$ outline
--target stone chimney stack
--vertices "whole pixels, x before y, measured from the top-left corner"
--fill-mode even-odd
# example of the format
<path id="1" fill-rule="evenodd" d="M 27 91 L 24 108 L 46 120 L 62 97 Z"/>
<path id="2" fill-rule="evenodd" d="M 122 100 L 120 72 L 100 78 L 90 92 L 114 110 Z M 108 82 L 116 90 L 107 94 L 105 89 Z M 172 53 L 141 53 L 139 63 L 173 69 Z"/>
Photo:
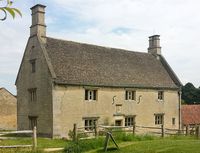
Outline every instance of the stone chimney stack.
<path id="1" fill-rule="evenodd" d="M 46 32 L 45 17 L 45 8 L 46 6 L 39 4 L 36 5 L 31 8 L 32 12 L 32 24 L 30 28 L 30 36 L 32 37 L 36 36 L 40 37 L 43 42 L 45 43 L 46 41 Z"/>
<path id="2" fill-rule="evenodd" d="M 156 55 L 161 55 L 160 39 L 160 35 L 152 35 L 154 36 L 150 36 L 149 39 L 149 44 L 148 53 L 150 53 Z"/>

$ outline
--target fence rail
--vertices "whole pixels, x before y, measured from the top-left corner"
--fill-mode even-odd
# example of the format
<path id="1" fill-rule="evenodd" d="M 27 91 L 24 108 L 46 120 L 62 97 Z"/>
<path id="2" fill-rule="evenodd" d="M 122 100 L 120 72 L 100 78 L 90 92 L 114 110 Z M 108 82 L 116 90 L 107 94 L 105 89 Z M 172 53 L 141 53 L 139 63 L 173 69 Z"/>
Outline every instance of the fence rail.
<path id="1" fill-rule="evenodd" d="M 158 134 L 162 136 L 160 137 L 165 137 L 165 135 L 189 135 L 191 131 L 187 126 L 185 130 L 181 129 L 175 129 L 165 128 L 164 125 L 160 125 L 160 127 L 156 126 L 155 127 L 151 126 L 146 126 L 136 125 L 134 122 L 132 126 L 110 126 L 98 125 L 96 121 L 95 124 L 93 126 L 81 127 L 77 127 L 77 124 L 74 124 L 73 135 L 73 140 L 76 141 L 77 141 L 78 138 L 77 138 L 79 134 L 92 134 L 96 137 L 99 136 L 99 133 L 103 133 L 106 134 L 106 132 L 110 131 L 114 132 L 118 132 L 120 131 L 116 129 L 120 129 L 125 132 L 130 132 L 133 134 L 134 134 L 140 130 L 143 129 L 147 129 L 146 131 L 149 133 Z M 200 139 L 200 125 L 196 125 L 195 128 L 196 129 L 192 131 L 194 131 L 197 138 Z"/>
<path id="2" fill-rule="evenodd" d="M 23 148 L 32 147 L 34 151 L 35 149 L 36 151 L 37 145 L 37 128 L 35 127 L 34 126 L 33 130 L 16 131 L 14 131 L 6 132 L 8 131 L 4 132 L 0 132 L 0 140 L 3 140 L 11 138 L 9 137 L 2 137 L 2 136 L 10 134 L 32 134 L 33 141 L 31 145 L 20 145 L 4 146 L 0 146 L 0 148 Z M 13 138 L 17 139 L 16 137 Z"/>

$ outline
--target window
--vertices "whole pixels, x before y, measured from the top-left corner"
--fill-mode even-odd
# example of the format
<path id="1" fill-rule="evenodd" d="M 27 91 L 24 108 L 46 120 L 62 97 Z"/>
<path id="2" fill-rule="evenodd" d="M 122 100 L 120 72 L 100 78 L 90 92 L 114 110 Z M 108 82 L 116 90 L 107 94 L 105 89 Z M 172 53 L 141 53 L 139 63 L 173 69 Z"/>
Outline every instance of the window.
<path id="1" fill-rule="evenodd" d="M 89 101 L 93 100 L 97 100 L 97 90 L 85 90 L 85 100 L 89 100 Z"/>
<path id="2" fill-rule="evenodd" d="M 84 122 L 85 126 L 85 130 L 89 131 L 94 129 L 95 122 L 98 120 L 95 118 L 89 118 L 84 120 L 85 124 Z"/>
<path id="3" fill-rule="evenodd" d="M 32 103 L 33 102 L 37 100 L 37 95 L 36 90 L 38 89 L 34 88 L 30 88 L 32 89 L 28 89 L 29 93 L 29 99 Z"/>
<path id="4" fill-rule="evenodd" d="M 122 105 L 121 104 L 117 104 L 116 107 L 116 113 L 118 113 L 118 114 L 122 112 Z"/>
<path id="5" fill-rule="evenodd" d="M 34 60 L 30 60 L 31 68 L 31 72 L 34 73 L 35 73 L 36 69 L 36 59 L 32 59 Z"/>
<path id="6" fill-rule="evenodd" d="M 29 116 L 29 127 L 31 131 L 34 127 L 37 127 L 37 116 Z"/>
<path id="7" fill-rule="evenodd" d="M 164 92 L 162 91 L 158 91 L 158 100 L 164 100 Z"/>
<path id="8" fill-rule="evenodd" d="M 125 100 L 135 100 L 136 98 L 135 99 L 136 93 L 135 91 L 129 91 L 127 90 L 125 94 Z"/>
<path id="9" fill-rule="evenodd" d="M 128 126 L 133 126 L 134 121 L 134 117 L 125 117 L 125 124 L 126 128 Z"/>
<path id="10" fill-rule="evenodd" d="M 164 118 L 164 115 L 162 114 L 155 114 L 155 125 L 158 125 L 163 124 L 164 119 L 163 121 Z"/>
<path id="11" fill-rule="evenodd" d="M 175 125 L 175 118 L 172 118 L 172 125 Z"/>

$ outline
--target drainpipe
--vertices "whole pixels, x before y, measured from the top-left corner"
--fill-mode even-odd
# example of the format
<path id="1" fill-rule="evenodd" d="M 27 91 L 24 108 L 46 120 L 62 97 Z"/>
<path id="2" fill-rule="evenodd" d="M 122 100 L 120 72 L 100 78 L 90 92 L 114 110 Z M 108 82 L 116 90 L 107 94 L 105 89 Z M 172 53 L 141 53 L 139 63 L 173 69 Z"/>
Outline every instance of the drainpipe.
<path id="1" fill-rule="evenodd" d="M 179 130 L 181 130 L 181 96 L 182 94 L 181 87 L 179 91 L 178 90 L 179 100 L 179 109 L 178 107 L 179 111 Z"/>

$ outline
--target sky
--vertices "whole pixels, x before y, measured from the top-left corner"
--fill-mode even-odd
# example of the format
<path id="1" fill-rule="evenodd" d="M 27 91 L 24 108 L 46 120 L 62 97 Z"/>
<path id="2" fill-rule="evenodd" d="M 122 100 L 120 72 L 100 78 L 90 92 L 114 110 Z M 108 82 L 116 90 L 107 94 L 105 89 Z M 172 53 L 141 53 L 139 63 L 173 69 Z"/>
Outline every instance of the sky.
<path id="1" fill-rule="evenodd" d="M 9 15 L 6 21 L 0 21 L 0 87 L 4 87 L 14 94 L 16 93 L 15 81 L 30 32 L 31 20 L 31 13 L 30 8 L 34 5 L 39 3 L 47 6 L 46 9 L 47 36 L 52 37 L 110 47 L 119 48 L 143 52 L 147 52 L 148 44 L 148 37 L 156 34 L 160 35 L 162 51 L 162 53 L 183 84 L 189 82 L 193 83 L 196 87 L 200 87 L 200 19 L 199 15 L 200 11 L 200 0 L 50 0 L 46 1 L 38 0 L 14 0 L 13 7 L 19 8 L 23 14 L 22 18 L 18 16 L 13 20 Z M 2 2 L 0 2 L 0 6 L 3 6 Z M 0 17 L 3 15 L 0 11 Z"/>

